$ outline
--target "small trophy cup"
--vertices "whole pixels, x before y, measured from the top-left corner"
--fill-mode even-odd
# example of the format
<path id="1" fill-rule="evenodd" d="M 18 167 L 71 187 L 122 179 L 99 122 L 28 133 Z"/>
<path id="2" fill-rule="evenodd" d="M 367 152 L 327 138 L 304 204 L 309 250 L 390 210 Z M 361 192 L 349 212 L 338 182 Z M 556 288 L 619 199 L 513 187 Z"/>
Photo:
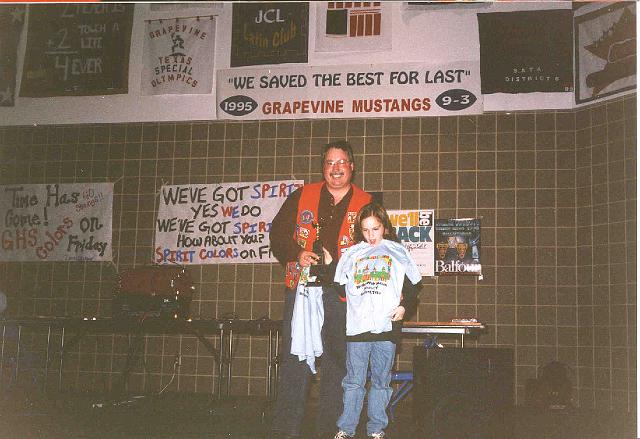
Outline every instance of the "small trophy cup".
<path id="1" fill-rule="evenodd" d="M 306 285 L 313 286 L 320 286 L 321 282 L 324 272 L 324 259 L 323 246 L 320 238 L 321 226 L 317 223 L 312 223 L 312 224 L 316 231 L 316 238 L 314 242 L 311 250 L 319 256 L 317 265 L 311 265 L 309 268 L 309 281 Z"/>

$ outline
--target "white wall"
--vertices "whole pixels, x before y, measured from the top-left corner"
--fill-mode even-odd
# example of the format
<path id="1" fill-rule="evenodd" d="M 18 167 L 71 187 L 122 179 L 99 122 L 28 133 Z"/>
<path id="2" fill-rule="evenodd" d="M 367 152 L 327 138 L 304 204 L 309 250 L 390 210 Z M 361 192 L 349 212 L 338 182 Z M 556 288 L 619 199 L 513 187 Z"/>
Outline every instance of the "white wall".
<path id="1" fill-rule="evenodd" d="M 186 9 L 183 4 L 176 11 L 162 12 L 150 11 L 150 3 L 138 3 L 135 7 L 129 70 L 129 93 L 125 95 L 74 97 L 26 98 L 16 96 L 14 108 L 0 107 L 0 125 L 10 125 L 137 122 L 154 121 L 216 120 L 215 83 L 215 71 L 213 92 L 208 95 L 179 95 L 143 96 L 140 91 L 142 48 L 145 19 L 165 18 L 219 13 L 216 19 L 216 46 L 214 64 L 217 69 L 229 68 L 232 4 L 227 2 L 221 7 L 203 3 L 193 3 Z M 534 2 L 490 3 L 473 7 L 460 5 L 441 10 L 406 10 L 404 2 L 393 2 L 393 42 L 391 51 L 356 53 L 316 53 L 315 46 L 316 3 L 310 3 L 309 65 L 372 64 L 411 62 L 446 62 L 464 60 L 479 60 L 479 48 L 477 12 L 502 12 L 518 10 L 571 8 L 570 2 L 538 1 Z M 531 93 L 519 95 L 503 94 L 484 95 L 484 111 L 500 111 L 546 109 L 567 109 L 573 107 L 573 93 Z M 19 50 L 18 67 L 18 82 L 21 75 L 27 28 L 25 24 Z M 40 7 L 31 3 L 30 8 Z"/>

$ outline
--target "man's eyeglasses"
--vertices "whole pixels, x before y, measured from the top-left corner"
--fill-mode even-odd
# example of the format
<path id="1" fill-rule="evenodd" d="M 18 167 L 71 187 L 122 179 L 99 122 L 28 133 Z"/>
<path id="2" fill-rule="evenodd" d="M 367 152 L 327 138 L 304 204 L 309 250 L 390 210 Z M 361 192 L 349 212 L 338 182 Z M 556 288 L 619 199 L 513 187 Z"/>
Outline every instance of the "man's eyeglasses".
<path id="1" fill-rule="evenodd" d="M 343 166 L 347 164 L 349 164 L 352 162 L 349 160 L 341 159 L 336 161 L 332 160 L 327 160 L 323 163 L 327 167 L 333 167 L 334 165 Z"/>

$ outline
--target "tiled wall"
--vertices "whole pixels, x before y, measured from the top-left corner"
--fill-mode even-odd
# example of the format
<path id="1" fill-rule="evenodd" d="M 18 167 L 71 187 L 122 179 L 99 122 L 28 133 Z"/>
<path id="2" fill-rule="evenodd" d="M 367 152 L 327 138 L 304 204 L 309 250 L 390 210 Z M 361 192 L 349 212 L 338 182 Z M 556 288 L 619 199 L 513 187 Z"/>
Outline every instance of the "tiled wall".
<path id="1" fill-rule="evenodd" d="M 534 378 L 539 367 L 555 359 L 571 366 L 575 401 L 582 407 L 635 409 L 636 185 L 635 95 L 577 111 L 504 113 L 454 117 L 225 123 L 220 122 L 21 127 L 0 128 L 0 184 L 89 181 L 115 181 L 113 237 L 114 263 L 5 263 L 0 265 L 0 288 L 9 294 L 9 316 L 108 316 L 117 271 L 150 262 L 152 256 L 153 224 L 158 192 L 161 184 L 230 182 L 294 178 L 317 182 L 321 177 L 318 153 L 328 140 L 348 138 L 354 146 L 357 160 L 355 182 L 368 191 L 382 192 L 387 208 L 434 208 L 438 217 L 482 217 L 482 246 L 483 280 L 459 277 L 426 280 L 417 319 L 445 321 L 454 317 L 477 317 L 488 325 L 488 331 L 470 345 L 515 347 L 518 402 L 523 402 L 526 379 Z M 194 317 L 281 318 L 283 271 L 277 264 L 191 266 L 199 287 L 191 309 Z M 129 390 L 157 391 L 169 382 L 176 353 L 181 350 L 183 360 L 179 375 L 167 389 L 188 392 L 215 392 L 214 359 L 194 337 L 149 337 L 141 342 L 138 352 L 146 352 L 145 366 L 137 355 Z M 64 388 L 99 391 L 117 387 L 128 350 L 126 337 L 85 337 L 64 363 Z M 266 337 L 241 335 L 237 337 L 232 386 L 233 394 L 264 394 L 266 379 Z M 405 340 L 398 367 L 409 370 L 413 340 Z M 32 350 L 42 349 L 41 337 L 27 337 Z M 54 364 L 49 373 L 58 376 Z"/>
<path id="2" fill-rule="evenodd" d="M 637 197 L 636 100 L 625 99 L 576 112 L 576 190 L 578 331 L 577 336 L 578 346 L 576 376 L 579 383 L 580 402 L 587 406 L 623 408 L 633 407 L 636 380 L 635 367 L 636 362 L 637 226 Z"/>

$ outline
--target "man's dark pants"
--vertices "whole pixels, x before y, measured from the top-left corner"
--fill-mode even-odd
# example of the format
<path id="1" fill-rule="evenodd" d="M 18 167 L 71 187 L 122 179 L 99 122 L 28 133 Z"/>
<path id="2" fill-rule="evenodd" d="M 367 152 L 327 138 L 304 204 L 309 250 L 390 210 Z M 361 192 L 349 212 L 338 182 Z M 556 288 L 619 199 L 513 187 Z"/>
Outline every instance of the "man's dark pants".
<path id="1" fill-rule="evenodd" d="M 346 304 L 340 300 L 337 291 L 332 287 L 323 287 L 324 321 L 322 332 L 323 350 L 320 366 L 320 386 L 316 417 L 316 433 L 335 433 L 337 420 L 342 412 L 342 380 L 346 373 Z M 297 436 L 301 431 L 311 372 L 305 361 L 299 361 L 298 357 L 290 354 L 291 338 L 291 321 L 295 298 L 295 290 L 286 288 L 281 337 L 281 343 L 278 392 L 274 413 L 272 429 L 288 435 Z"/>

